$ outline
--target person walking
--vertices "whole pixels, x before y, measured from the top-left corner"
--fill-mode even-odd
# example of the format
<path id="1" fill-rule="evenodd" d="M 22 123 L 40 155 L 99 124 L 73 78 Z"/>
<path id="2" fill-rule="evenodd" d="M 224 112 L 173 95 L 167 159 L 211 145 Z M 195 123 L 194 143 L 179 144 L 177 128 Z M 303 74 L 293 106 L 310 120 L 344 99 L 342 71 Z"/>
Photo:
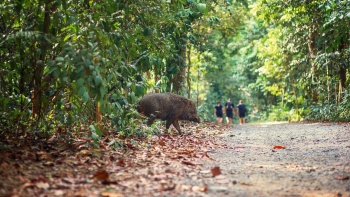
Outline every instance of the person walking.
<path id="1" fill-rule="evenodd" d="M 216 106 L 214 108 L 214 116 L 218 117 L 217 118 L 217 121 L 220 125 L 222 122 L 223 112 L 222 108 L 223 110 L 223 107 L 220 102 L 217 102 Z"/>
<path id="2" fill-rule="evenodd" d="M 230 98 L 229 98 L 226 103 L 225 106 L 226 112 L 226 116 L 228 119 L 228 124 L 232 124 L 233 117 L 233 113 L 234 107 L 233 103 L 232 103 Z"/>
<path id="3" fill-rule="evenodd" d="M 245 118 L 246 108 L 244 104 L 243 105 L 243 100 L 240 100 L 238 105 L 237 106 L 237 112 L 239 117 L 239 121 L 240 125 L 245 124 Z"/>

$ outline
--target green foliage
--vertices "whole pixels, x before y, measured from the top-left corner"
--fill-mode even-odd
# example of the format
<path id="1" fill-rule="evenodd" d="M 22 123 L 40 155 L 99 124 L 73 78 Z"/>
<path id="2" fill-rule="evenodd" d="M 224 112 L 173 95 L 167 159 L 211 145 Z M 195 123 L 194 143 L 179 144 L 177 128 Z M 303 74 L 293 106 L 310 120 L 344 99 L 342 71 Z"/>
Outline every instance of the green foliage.
<path id="1" fill-rule="evenodd" d="M 310 111 L 308 115 L 308 119 L 316 121 L 350 121 L 350 101 L 350 95 L 348 91 L 345 91 L 344 96 L 341 102 L 331 101 L 333 102 L 325 102 L 324 104 L 320 105 L 313 105 L 310 107 Z"/>
<path id="2" fill-rule="evenodd" d="M 350 5 L 349 1 L 314 0 L 307 3 L 303 1 L 270 1 L 260 0 L 251 2 L 243 0 L 237 1 L 152 0 L 118 1 L 4 1 L 0 3 L 1 29 L 2 35 L 0 39 L 0 117 L 1 135 L 23 135 L 28 131 L 46 136 L 62 129 L 69 134 L 68 139 L 80 130 L 88 130 L 91 138 L 97 145 L 104 132 L 97 130 L 102 124 L 106 130 L 112 130 L 124 137 L 146 134 L 157 132 L 157 128 L 140 128 L 139 114 L 134 110 L 137 100 L 147 92 L 160 92 L 171 91 L 182 94 L 187 92 L 198 105 L 198 112 L 203 120 L 216 120 L 213 116 L 213 107 L 218 100 L 224 103 L 230 97 L 235 104 L 242 98 L 251 110 L 250 117 L 258 119 L 270 118 L 274 120 L 301 120 L 310 107 L 310 118 L 317 120 L 348 120 L 348 94 L 349 42 Z M 98 118 L 103 115 L 102 123 Z"/>
<path id="3" fill-rule="evenodd" d="M 268 120 L 271 121 L 282 121 L 297 122 L 303 120 L 304 115 L 306 115 L 304 111 L 306 110 L 302 109 L 299 109 L 299 111 L 294 110 L 296 109 L 282 108 L 274 105 L 269 113 Z"/>
<path id="4" fill-rule="evenodd" d="M 95 125 L 96 109 L 98 104 L 102 114 L 114 117 L 112 125 L 118 125 L 117 129 L 121 130 L 128 125 L 128 120 L 132 117 L 127 110 L 136 102 L 137 98 L 145 94 L 145 84 L 139 73 L 149 69 L 149 62 L 144 54 L 161 55 L 160 58 L 170 54 L 168 38 L 160 35 L 164 32 L 153 31 L 168 18 L 156 16 L 161 16 L 161 10 L 166 8 L 166 4 L 157 4 L 151 1 L 147 2 L 136 1 L 132 3 L 108 1 L 102 2 L 70 2 L 69 6 L 63 2 L 45 5 L 51 10 L 46 12 L 52 20 L 50 22 L 42 12 L 46 2 L 29 1 L 25 2 L 13 2 L 7 1 L 2 3 L 0 13 L 2 17 L 7 17 L 6 23 L 2 23 L 1 28 L 5 34 L 1 38 L 1 69 L 1 93 L 5 97 L 1 99 L 2 104 L 1 113 L 3 127 L 2 132 L 12 133 L 13 125 L 18 124 L 15 128 L 25 132 L 27 127 L 35 126 L 37 130 L 49 131 L 57 127 L 62 127 L 66 130 L 70 128 L 77 128 L 85 124 Z M 41 112 L 40 119 L 32 126 L 30 110 L 33 103 L 33 96 L 30 92 L 35 88 L 35 77 L 43 82 L 40 88 L 44 91 L 38 96 Z M 137 11 L 140 7 L 144 8 L 141 14 Z M 129 19 L 129 24 L 124 23 L 125 18 Z M 44 29 L 48 29 L 49 34 L 45 34 Z M 139 13 L 136 19 L 133 13 Z M 18 7 L 19 9 L 8 9 L 12 7 Z M 156 51 L 150 48 L 156 48 L 161 49 Z M 96 135 L 92 135 L 94 140 L 96 141 Z M 38 24 L 36 27 L 30 24 Z"/>

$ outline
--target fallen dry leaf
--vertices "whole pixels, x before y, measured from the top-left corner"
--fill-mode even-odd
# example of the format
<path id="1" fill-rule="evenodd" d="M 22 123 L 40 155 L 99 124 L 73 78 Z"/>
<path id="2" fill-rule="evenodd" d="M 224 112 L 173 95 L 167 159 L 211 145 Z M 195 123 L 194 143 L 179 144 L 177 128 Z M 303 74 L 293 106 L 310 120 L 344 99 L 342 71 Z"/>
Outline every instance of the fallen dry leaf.
<path id="1" fill-rule="evenodd" d="M 107 171 L 103 169 L 104 170 L 100 170 L 96 172 L 93 176 L 93 179 L 96 181 L 106 181 L 108 179 L 109 175 Z"/>
<path id="2" fill-rule="evenodd" d="M 206 185 L 205 187 L 193 186 L 192 189 L 192 191 L 196 192 L 200 191 L 198 192 L 204 192 L 208 190 L 208 188 Z"/>
<path id="3" fill-rule="evenodd" d="M 118 166 L 125 167 L 126 164 L 125 163 L 123 159 L 121 157 L 116 164 Z"/>
<path id="4" fill-rule="evenodd" d="M 41 151 L 40 151 L 35 154 L 37 154 L 37 158 L 40 160 L 50 160 L 51 161 L 52 160 L 52 156 L 49 154 L 45 152 Z"/>
<path id="5" fill-rule="evenodd" d="M 247 186 L 253 186 L 253 184 L 247 183 L 243 183 L 245 182 L 241 183 L 240 184 L 240 185 Z"/>
<path id="6" fill-rule="evenodd" d="M 232 148 L 236 149 L 241 148 L 246 148 L 243 146 L 236 146 Z"/>
<path id="7" fill-rule="evenodd" d="M 48 162 L 44 162 L 43 165 L 46 166 L 54 166 L 54 163 L 51 161 L 46 161 Z"/>
<path id="8" fill-rule="evenodd" d="M 287 147 L 279 145 L 276 145 L 272 148 L 275 149 L 285 149 Z"/>
<path id="9" fill-rule="evenodd" d="M 339 180 L 349 180 L 350 178 L 350 176 L 344 175 L 340 175 L 336 178 Z"/>
<path id="10" fill-rule="evenodd" d="M 46 190 L 50 188 L 50 187 L 49 183 L 43 182 L 39 182 L 35 184 L 36 186 L 37 187 L 41 189 L 42 189 Z"/>
<path id="11" fill-rule="evenodd" d="M 211 172 L 213 176 L 214 177 L 221 174 L 221 171 L 219 167 L 215 167 L 211 169 Z"/>
<path id="12" fill-rule="evenodd" d="M 102 192 L 101 195 L 104 197 L 123 197 L 124 195 L 120 193 L 109 192 L 105 191 L 106 192 Z"/>
<path id="13" fill-rule="evenodd" d="M 164 146 L 166 145 L 163 139 L 159 140 L 159 145 Z"/>
<path id="14" fill-rule="evenodd" d="M 185 160 L 183 160 L 182 163 L 188 165 L 196 166 L 197 165 L 193 163 Z"/>
<path id="15" fill-rule="evenodd" d="M 76 154 L 77 157 L 86 156 L 92 155 L 92 152 L 88 150 L 84 150 L 86 149 L 82 150 Z"/>

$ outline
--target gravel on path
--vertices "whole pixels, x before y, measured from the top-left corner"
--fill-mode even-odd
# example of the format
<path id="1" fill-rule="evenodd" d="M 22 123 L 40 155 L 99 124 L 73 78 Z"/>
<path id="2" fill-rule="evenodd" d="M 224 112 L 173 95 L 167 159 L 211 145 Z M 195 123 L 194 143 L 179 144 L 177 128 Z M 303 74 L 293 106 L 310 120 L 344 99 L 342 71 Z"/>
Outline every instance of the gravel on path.
<path id="1" fill-rule="evenodd" d="M 210 178 L 203 179 L 208 187 L 207 196 L 262 196 L 289 196 L 294 197 L 343 196 L 350 197 L 350 123 L 282 123 L 249 124 L 241 125 L 234 125 L 232 129 L 216 137 L 217 142 L 223 144 L 223 148 L 207 153 L 212 160 L 206 160 L 200 168 L 206 169 L 210 169 L 214 167 L 219 167 L 221 171 L 220 175 Z"/>

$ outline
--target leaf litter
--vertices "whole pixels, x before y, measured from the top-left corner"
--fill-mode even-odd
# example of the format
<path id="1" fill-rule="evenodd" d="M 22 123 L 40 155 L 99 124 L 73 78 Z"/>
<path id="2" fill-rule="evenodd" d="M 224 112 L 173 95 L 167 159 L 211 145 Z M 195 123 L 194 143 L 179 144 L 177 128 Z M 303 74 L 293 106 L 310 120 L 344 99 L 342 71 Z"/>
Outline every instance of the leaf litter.
<path id="1" fill-rule="evenodd" d="M 208 191 L 208 186 L 204 184 L 185 184 L 179 180 L 198 179 L 203 173 L 200 161 L 205 160 L 212 160 L 207 153 L 221 146 L 212 136 L 223 133 L 231 128 L 225 125 L 218 125 L 208 122 L 199 126 L 187 125 L 184 130 L 187 135 L 179 136 L 175 130 L 171 134 L 163 133 L 148 140 L 132 139 L 125 140 L 125 148 L 115 149 L 108 145 L 108 140 L 101 140 L 99 149 L 92 148 L 91 142 L 84 138 L 77 138 L 71 145 L 57 139 L 43 140 L 35 140 L 35 142 L 26 142 L 24 146 L 20 146 L 8 144 L 8 149 L 0 151 L 0 196 L 106 196 L 110 197 L 117 196 L 154 196 L 167 194 L 173 196 L 182 194 L 191 195 Z M 220 175 L 220 169 L 211 172 L 214 176 Z M 208 168 L 206 174 L 210 173 Z"/>
<path id="2" fill-rule="evenodd" d="M 253 124 L 229 126 L 212 123 L 202 123 L 184 127 L 185 136 L 179 136 L 175 130 L 170 133 L 162 133 L 149 139 L 122 139 L 124 144 L 123 148 L 114 149 L 111 145 L 114 139 L 103 138 L 99 144 L 100 148 L 93 148 L 93 142 L 82 137 L 74 139 L 72 143 L 66 143 L 55 138 L 44 140 L 22 141 L 16 138 L 16 143 L 7 142 L 8 148 L 0 150 L 0 196 L 102 196 L 106 197 L 143 196 L 298 196 L 350 196 L 350 173 L 349 124 L 334 124 L 324 125 L 315 123 L 277 124 Z"/>

